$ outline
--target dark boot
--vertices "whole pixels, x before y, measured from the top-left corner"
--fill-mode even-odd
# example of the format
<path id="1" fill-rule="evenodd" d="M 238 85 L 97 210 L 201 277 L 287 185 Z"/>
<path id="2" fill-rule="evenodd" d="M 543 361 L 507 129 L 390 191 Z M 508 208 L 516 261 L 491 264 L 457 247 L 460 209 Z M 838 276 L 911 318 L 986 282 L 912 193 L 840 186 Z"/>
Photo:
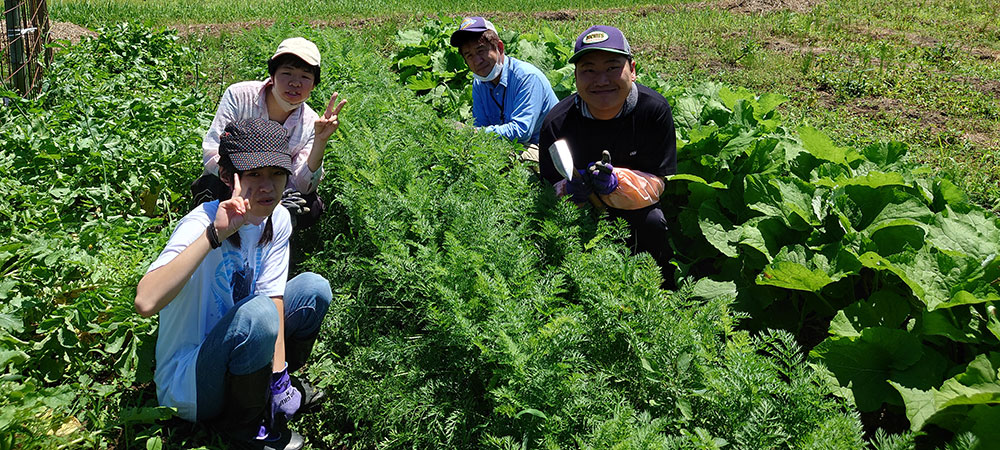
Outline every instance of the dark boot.
<path id="1" fill-rule="evenodd" d="M 313 412 L 319 407 L 317 406 L 327 397 L 324 391 L 311 385 L 307 380 L 290 374 L 291 385 L 299 391 L 302 395 L 302 401 L 298 415 Z"/>
<path id="2" fill-rule="evenodd" d="M 237 375 L 227 374 L 225 404 L 222 414 L 211 423 L 212 427 L 229 441 L 235 448 L 261 450 L 300 450 L 304 445 L 303 437 L 283 424 L 272 426 L 265 416 L 270 400 L 270 392 L 271 366 L 266 367 L 246 375 Z"/>
<path id="3" fill-rule="evenodd" d="M 311 353 L 313 346 L 318 335 L 304 339 L 286 339 L 286 358 L 289 373 L 296 371 L 304 365 L 306 360 Z M 306 380 L 297 376 L 291 375 L 291 385 L 297 389 L 302 395 L 302 403 L 300 407 L 300 413 L 307 413 L 315 410 L 316 406 L 325 399 L 326 395 L 322 390 L 313 386 Z"/>

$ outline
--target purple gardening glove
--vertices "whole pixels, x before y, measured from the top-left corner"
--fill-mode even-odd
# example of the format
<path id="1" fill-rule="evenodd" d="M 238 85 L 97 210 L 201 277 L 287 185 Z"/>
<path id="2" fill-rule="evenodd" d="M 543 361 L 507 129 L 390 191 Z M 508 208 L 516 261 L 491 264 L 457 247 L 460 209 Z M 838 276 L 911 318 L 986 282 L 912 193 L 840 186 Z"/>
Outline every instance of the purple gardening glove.
<path id="1" fill-rule="evenodd" d="M 596 193 L 603 195 L 608 195 L 619 187 L 619 180 L 613 171 L 614 167 L 608 162 L 593 162 L 588 165 L 590 183 Z"/>
<path id="2" fill-rule="evenodd" d="M 577 175 L 567 182 L 566 187 L 566 192 L 571 195 L 572 201 L 576 203 L 584 203 L 588 201 L 588 197 L 593 191 L 592 187 L 587 181 L 588 175 L 586 171 L 582 170 L 577 170 Z"/>
<path id="3" fill-rule="evenodd" d="M 297 389 L 291 386 L 286 363 L 285 367 L 281 372 L 273 373 L 270 386 L 271 400 L 271 415 L 272 421 L 283 415 L 286 420 L 291 419 L 300 408 L 302 401 L 302 395 Z"/>

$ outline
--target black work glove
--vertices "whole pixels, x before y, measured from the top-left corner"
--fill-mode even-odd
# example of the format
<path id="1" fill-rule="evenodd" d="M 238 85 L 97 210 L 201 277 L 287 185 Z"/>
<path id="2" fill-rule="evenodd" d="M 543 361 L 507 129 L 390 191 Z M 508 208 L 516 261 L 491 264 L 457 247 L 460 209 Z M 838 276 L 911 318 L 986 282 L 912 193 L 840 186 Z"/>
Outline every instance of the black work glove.
<path id="1" fill-rule="evenodd" d="M 302 196 L 302 195 L 299 191 L 289 188 L 284 191 L 282 196 L 281 203 L 289 212 L 293 217 L 306 214 L 310 211 L 306 201 Z"/>

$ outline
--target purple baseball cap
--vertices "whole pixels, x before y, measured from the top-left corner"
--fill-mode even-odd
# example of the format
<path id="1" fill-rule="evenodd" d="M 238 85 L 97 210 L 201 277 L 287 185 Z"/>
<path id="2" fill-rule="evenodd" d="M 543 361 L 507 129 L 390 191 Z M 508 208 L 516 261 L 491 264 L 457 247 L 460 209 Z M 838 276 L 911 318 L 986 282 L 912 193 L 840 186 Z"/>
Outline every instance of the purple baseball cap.
<path id="1" fill-rule="evenodd" d="M 451 34 L 450 41 L 450 45 L 457 47 L 459 46 L 457 42 L 460 37 L 467 34 L 478 34 L 490 30 L 496 33 L 496 29 L 490 21 L 482 17 L 465 17 L 459 27 L 460 28 Z"/>
<path id="2" fill-rule="evenodd" d="M 581 57 L 587 53 L 598 50 L 621 54 L 631 58 L 632 56 L 630 45 L 621 31 L 615 27 L 603 25 L 597 25 L 589 28 L 577 37 L 574 49 L 574 53 L 567 62 L 574 63 Z"/>

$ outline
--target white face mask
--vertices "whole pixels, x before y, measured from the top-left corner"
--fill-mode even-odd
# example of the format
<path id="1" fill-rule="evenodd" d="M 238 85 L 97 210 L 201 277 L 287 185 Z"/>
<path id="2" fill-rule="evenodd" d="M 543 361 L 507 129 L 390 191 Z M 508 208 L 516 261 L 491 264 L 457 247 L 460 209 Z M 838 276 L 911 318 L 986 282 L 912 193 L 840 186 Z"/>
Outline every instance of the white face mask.
<path id="1" fill-rule="evenodd" d="M 284 112 L 288 112 L 292 111 L 300 106 L 303 103 L 301 102 L 293 104 L 285 100 L 272 89 L 269 91 L 272 97 L 275 101 L 279 108 Z"/>
<path id="2" fill-rule="evenodd" d="M 484 82 L 490 82 L 494 80 L 501 74 L 503 67 L 503 56 L 501 56 L 500 60 L 496 63 L 491 71 L 488 75 L 484 77 L 472 72 L 473 78 L 479 81 Z"/>

